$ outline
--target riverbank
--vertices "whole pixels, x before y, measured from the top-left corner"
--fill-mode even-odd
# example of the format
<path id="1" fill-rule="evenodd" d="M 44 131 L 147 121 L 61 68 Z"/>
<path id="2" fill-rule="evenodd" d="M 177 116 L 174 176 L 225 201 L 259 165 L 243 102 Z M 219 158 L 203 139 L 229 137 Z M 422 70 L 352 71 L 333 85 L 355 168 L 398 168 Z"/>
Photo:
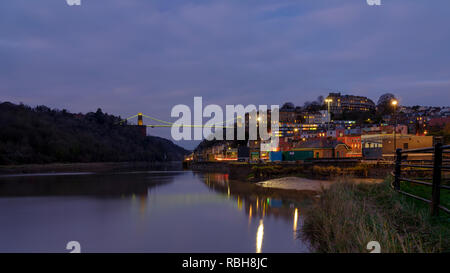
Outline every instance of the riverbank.
<path id="1" fill-rule="evenodd" d="M 450 252 L 450 229 L 449 218 L 446 214 L 436 218 L 431 218 L 429 214 L 429 206 L 394 192 L 389 186 L 389 180 L 383 183 L 335 183 L 321 193 L 321 197 L 310 209 L 306 210 L 303 231 L 304 235 L 318 252 L 334 253 L 338 252 L 367 253 L 366 244 L 371 241 L 378 241 L 381 246 L 381 252 L 385 253 L 414 252 Z"/>
<path id="2" fill-rule="evenodd" d="M 40 164 L 14 165 L 0 165 L 0 174 L 19 174 L 42 173 L 74 172 L 110 172 L 115 171 L 138 170 L 173 170 L 182 168 L 181 162 L 174 161 L 172 162 L 106 162 L 84 163 L 62 163 Z"/>
<path id="3" fill-rule="evenodd" d="M 330 180 L 326 180 L 312 179 L 300 177 L 284 177 L 280 178 L 272 179 L 256 183 L 256 185 L 266 188 L 270 188 L 287 190 L 304 191 L 310 191 L 318 193 L 330 188 L 334 183 L 339 183 L 343 180 L 347 181 L 351 183 L 380 183 L 384 180 L 373 178 L 365 178 L 345 177 L 337 179 Z"/>
<path id="4" fill-rule="evenodd" d="M 227 173 L 231 179 L 252 182 L 259 182 L 271 179 L 287 177 L 290 176 L 305 177 L 317 179 L 324 179 L 349 176 L 367 178 L 384 178 L 393 168 L 392 164 L 380 163 L 368 163 L 349 161 L 336 162 L 322 161 L 315 162 L 293 163 L 268 163 L 254 164 L 234 162 L 197 162 L 189 164 L 189 168 L 194 171 Z"/>
<path id="5" fill-rule="evenodd" d="M 271 188 L 289 190 L 304 191 L 308 191 L 319 192 L 325 189 L 330 187 L 333 182 L 324 180 L 316 180 L 297 177 L 284 177 L 282 178 L 272 179 L 265 181 L 256 183 L 258 186 L 266 188 Z"/>

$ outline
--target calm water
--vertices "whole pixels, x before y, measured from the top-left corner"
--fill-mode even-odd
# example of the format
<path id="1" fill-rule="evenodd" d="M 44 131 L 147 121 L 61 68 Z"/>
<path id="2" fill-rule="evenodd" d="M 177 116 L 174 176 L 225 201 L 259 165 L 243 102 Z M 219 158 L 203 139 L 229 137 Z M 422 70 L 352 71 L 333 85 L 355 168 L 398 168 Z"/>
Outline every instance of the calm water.
<path id="1" fill-rule="evenodd" d="M 0 252 L 69 252 L 66 248 L 67 241 L 80 241 L 82 252 L 308 252 L 308 244 L 297 238 L 298 230 L 302 223 L 302 210 L 311 202 L 308 197 L 286 197 L 280 192 L 262 188 L 252 184 L 229 180 L 225 174 L 201 174 L 188 171 L 157 171 L 153 172 L 133 172 L 102 174 L 33 175 L 0 177 Z"/>

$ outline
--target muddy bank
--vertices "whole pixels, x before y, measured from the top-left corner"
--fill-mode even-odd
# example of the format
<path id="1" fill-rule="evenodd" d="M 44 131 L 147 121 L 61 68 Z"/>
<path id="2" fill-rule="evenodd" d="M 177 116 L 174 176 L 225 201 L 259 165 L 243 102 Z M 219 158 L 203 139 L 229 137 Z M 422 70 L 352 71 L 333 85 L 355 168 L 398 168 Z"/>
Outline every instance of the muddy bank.
<path id="1" fill-rule="evenodd" d="M 333 184 L 337 182 L 365 183 L 370 183 L 368 184 L 377 183 L 381 183 L 384 181 L 383 179 L 365 178 L 345 177 L 336 179 L 328 180 L 309 179 L 300 177 L 285 177 L 283 178 L 278 178 L 256 183 L 256 185 L 266 188 L 271 188 L 289 190 L 306 191 L 310 191 L 319 192 L 325 189 L 327 189 Z"/>
<path id="2" fill-rule="evenodd" d="M 256 183 L 256 185 L 267 188 L 272 188 L 289 190 L 308 191 L 313 191 L 318 192 L 324 189 L 329 188 L 333 181 L 321 180 L 317 180 L 309 179 L 298 177 L 285 177 L 283 178 L 278 178 Z"/>

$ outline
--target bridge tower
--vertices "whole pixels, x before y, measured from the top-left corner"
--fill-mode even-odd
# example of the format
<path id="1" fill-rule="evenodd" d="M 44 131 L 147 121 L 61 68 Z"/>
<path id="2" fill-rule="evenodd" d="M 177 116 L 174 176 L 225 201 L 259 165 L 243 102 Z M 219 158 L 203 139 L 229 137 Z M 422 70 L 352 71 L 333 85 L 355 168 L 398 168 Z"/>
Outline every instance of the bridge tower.
<path id="1" fill-rule="evenodd" d="M 147 135 L 147 129 L 145 125 L 144 127 L 143 119 L 143 115 L 142 113 L 138 113 L 138 126 L 140 129 L 142 135 L 145 136 Z"/>
<path id="2" fill-rule="evenodd" d="M 138 113 L 138 126 L 143 126 L 144 125 L 143 122 L 143 114 L 142 113 Z"/>

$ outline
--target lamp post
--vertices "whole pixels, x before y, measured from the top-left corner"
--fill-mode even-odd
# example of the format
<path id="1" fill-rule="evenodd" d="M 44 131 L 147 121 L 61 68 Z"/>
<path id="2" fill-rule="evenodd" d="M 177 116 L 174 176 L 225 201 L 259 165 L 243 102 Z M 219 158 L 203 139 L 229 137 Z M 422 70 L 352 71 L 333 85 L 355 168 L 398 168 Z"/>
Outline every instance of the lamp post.
<path id="1" fill-rule="evenodd" d="M 328 98 L 326 99 L 325 100 L 326 104 L 327 102 L 328 108 L 328 128 L 329 130 L 329 126 L 331 121 L 330 104 L 333 100 L 329 98 Z"/>
<path id="2" fill-rule="evenodd" d="M 392 107 L 393 105 L 394 111 L 395 120 L 394 127 L 394 135 L 393 133 L 394 139 L 394 154 L 396 150 L 396 134 L 397 120 L 396 107 L 397 109 L 398 101 L 394 99 L 391 102 Z"/>

